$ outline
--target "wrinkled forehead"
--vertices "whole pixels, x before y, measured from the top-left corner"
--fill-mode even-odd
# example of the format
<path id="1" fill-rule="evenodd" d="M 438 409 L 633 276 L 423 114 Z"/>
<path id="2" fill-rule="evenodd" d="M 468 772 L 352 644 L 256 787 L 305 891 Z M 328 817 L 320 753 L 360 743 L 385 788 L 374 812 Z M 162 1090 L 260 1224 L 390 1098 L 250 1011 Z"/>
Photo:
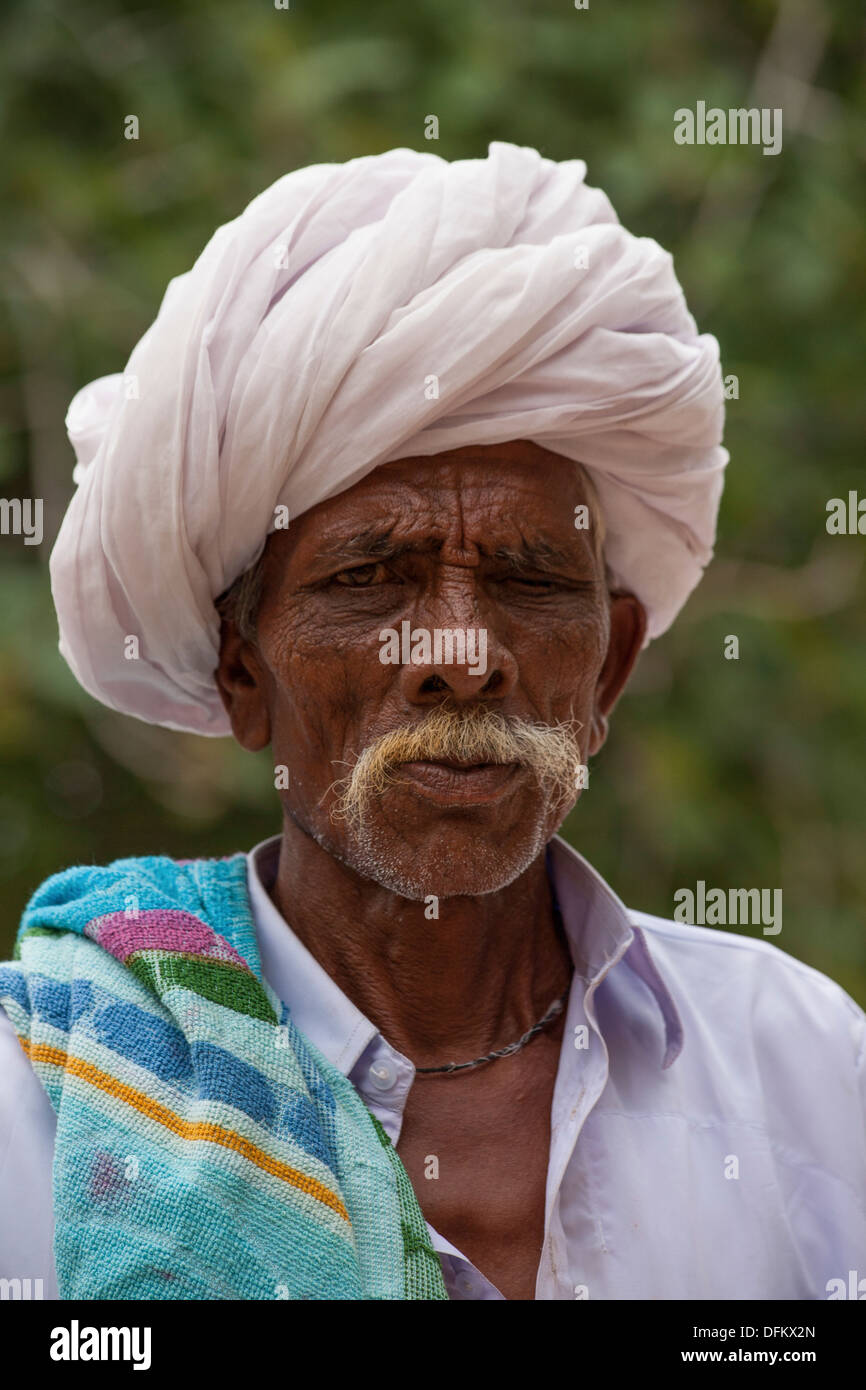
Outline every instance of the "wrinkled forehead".
<path id="1" fill-rule="evenodd" d="M 528 440 L 466 447 L 431 456 L 405 458 L 380 465 L 347 490 L 315 506 L 297 520 L 295 540 L 298 545 L 335 546 L 350 536 L 372 540 L 387 530 L 409 538 L 471 543 L 485 550 L 488 544 L 507 544 L 534 532 L 559 534 L 563 541 L 575 539 L 575 530 L 592 531 L 596 548 L 601 540 L 601 516 L 592 481 L 580 465 Z M 578 527 L 575 517 L 581 507 L 591 523 Z"/>

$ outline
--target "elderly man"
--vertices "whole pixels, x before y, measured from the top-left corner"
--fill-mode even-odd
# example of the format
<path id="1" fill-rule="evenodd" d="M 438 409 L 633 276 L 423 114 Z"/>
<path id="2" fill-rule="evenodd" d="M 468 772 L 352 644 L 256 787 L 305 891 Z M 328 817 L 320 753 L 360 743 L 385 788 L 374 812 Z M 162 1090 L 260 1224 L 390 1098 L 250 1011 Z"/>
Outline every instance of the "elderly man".
<path id="1" fill-rule="evenodd" d="M 30 900 L 14 961 L 0 968 L 3 1050 L 2 1275 L 43 1280 L 47 1294 L 69 1298 L 528 1299 L 822 1298 L 866 1258 L 863 1068 L 866 1017 L 836 985 L 764 942 L 631 914 L 556 831 L 587 785 L 587 767 L 641 648 L 669 624 L 709 561 L 725 460 L 717 344 L 696 332 L 665 252 L 626 233 L 578 161 L 561 164 L 501 143 L 483 160 L 452 163 L 407 150 L 289 174 L 216 235 L 190 273 L 175 282 L 123 376 L 96 382 L 69 412 L 80 482 L 51 560 L 63 653 L 85 688 L 109 705 L 142 718 L 271 750 L 283 824 L 275 839 L 226 860 L 133 859 L 56 874 Z"/>

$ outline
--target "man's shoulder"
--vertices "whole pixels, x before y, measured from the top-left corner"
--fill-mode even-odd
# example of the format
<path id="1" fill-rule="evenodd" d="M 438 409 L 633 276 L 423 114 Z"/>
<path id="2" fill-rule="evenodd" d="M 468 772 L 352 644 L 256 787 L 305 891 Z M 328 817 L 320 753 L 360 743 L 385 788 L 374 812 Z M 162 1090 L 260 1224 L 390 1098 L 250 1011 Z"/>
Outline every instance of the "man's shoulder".
<path id="1" fill-rule="evenodd" d="M 239 852 L 229 856 L 193 859 L 175 858 L 164 853 L 122 857 L 105 864 L 74 865 L 52 873 L 35 889 L 29 904 L 54 905 L 98 892 L 110 890 L 116 885 L 135 880 L 148 885 L 155 891 L 170 891 L 181 885 L 193 883 L 203 878 L 235 876 L 245 871 L 246 855 Z"/>
<path id="2" fill-rule="evenodd" d="M 866 1013 L 839 984 L 817 969 L 791 955 L 772 942 L 733 931 L 681 923 L 629 909 L 631 923 L 642 930 L 653 959 L 680 1006 L 687 1005 L 698 1010 L 713 996 L 729 1017 L 757 1021 L 762 1015 L 771 1019 L 776 1030 L 802 1027 L 829 1033 L 838 1030 L 866 1054 Z"/>
<path id="3" fill-rule="evenodd" d="M 26 906 L 21 920 L 21 933 L 43 928 L 81 933 L 90 922 L 118 916 L 135 921 L 143 911 L 181 910 L 193 915 L 214 901 L 219 902 L 228 891 L 246 889 L 246 856 L 238 853 L 218 859 L 175 859 L 166 855 L 148 855 L 120 858 L 107 864 L 75 865 L 52 874 L 37 887 Z"/>

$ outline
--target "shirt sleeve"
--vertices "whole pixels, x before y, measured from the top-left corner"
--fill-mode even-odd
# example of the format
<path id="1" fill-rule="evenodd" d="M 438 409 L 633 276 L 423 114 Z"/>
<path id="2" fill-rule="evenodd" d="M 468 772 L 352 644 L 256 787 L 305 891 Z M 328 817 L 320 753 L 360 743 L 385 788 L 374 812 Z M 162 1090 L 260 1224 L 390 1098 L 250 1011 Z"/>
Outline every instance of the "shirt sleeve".
<path id="1" fill-rule="evenodd" d="M 0 1279 L 31 1279 L 32 1298 L 59 1299 L 53 1255 L 53 1218 L 52 1175 L 56 1121 L 52 1104 L 33 1070 L 4 1011 L 0 1007 Z"/>

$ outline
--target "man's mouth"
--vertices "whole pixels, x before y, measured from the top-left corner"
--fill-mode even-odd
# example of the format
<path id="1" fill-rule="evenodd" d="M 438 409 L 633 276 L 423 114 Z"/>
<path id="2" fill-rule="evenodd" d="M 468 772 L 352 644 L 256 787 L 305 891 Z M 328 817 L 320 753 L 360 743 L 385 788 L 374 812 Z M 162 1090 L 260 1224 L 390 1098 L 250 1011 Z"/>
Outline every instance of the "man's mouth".
<path id="1" fill-rule="evenodd" d="M 440 758 L 441 759 L 407 762 L 400 765 L 400 771 L 408 776 L 415 790 L 420 794 L 442 805 L 469 804 L 481 804 L 495 800 L 502 795 L 520 767 L 518 763 L 496 763 Z"/>

